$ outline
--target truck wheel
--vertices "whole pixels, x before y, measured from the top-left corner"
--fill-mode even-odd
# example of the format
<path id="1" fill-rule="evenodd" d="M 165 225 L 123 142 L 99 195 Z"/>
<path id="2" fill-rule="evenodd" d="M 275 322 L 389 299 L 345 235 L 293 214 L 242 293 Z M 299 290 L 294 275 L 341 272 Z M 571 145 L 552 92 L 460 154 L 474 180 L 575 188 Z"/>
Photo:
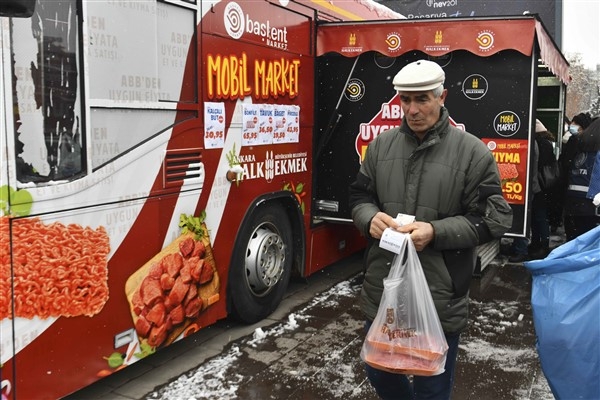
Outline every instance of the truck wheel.
<path id="1" fill-rule="evenodd" d="M 280 303 L 287 288 L 291 274 L 293 254 L 293 242 L 291 225 L 285 211 L 279 205 L 266 205 L 256 207 L 250 219 L 242 228 L 238 235 L 230 269 L 229 285 L 233 315 L 241 321 L 248 323 L 254 323 L 263 319 L 273 312 Z"/>

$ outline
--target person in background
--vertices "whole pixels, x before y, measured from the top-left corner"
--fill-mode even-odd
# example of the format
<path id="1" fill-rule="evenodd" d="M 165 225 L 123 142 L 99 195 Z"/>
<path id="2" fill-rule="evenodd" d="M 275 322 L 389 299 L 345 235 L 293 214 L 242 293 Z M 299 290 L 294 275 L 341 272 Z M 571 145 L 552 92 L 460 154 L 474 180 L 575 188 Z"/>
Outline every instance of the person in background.
<path id="1" fill-rule="evenodd" d="M 594 166 L 597 155 L 600 150 L 600 119 L 596 119 L 579 134 L 570 139 L 569 143 L 573 142 L 573 155 L 568 157 L 567 172 L 567 184 L 565 190 L 564 213 L 564 222 L 566 238 L 569 241 L 586 232 L 600 225 L 600 209 L 594 205 L 592 199 L 587 197 Z"/>
<path id="2" fill-rule="evenodd" d="M 443 86 L 445 74 L 442 68 L 434 61 L 420 60 L 408 64 L 394 77 L 393 84 L 399 96 L 404 116 L 400 126 L 382 133 L 370 143 L 356 179 L 350 186 L 349 200 L 354 223 L 363 235 L 373 241 L 366 254 L 366 270 L 359 302 L 367 321 L 365 325 L 367 332 L 377 314 L 383 289 L 383 281 L 388 274 L 395 254 L 381 248 L 378 244 L 386 227 L 409 234 L 415 246 L 449 346 L 444 373 L 433 376 L 414 376 L 411 382 L 406 375 L 389 373 L 366 365 L 367 376 L 379 396 L 384 399 L 449 399 L 451 395 L 460 333 L 466 327 L 468 319 L 469 288 L 476 261 L 476 246 L 501 237 L 512 226 L 512 210 L 502 195 L 498 168 L 491 152 L 480 139 L 451 125 L 448 110 L 443 106 L 448 92 Z M 394 218 L 400 213 L 415 216 L 415 222 L 401 226 Z"/>
<path id="3" fill-rule="evenodd" d="M 556 233 L 559 227 L 563 226 L 563 196 L 560 184 L 547 194 L 548 200 L 547 204 L 548 206 L 548 216 L 551 233 Z M 567 143 L 568 139 L 571 135 L 569 129 L 571 122 L 565 115 L 563 118 L 563 123 L 564 123 L 562 135 L 560 138 L 563 144 L 562 146 Z M 559 152 L 555 153 L 559 155 Z"/>
<path id="4" fill-rule="evenodd" d="M 531 224 L 533 209 L 533 199 L 542 191 L 538 179 L 538 166 L 539 150 L 537 142 L 535 139 L 532 143 L 533 150 L 531 154 L 531 160 L 529 174 L 529 186 L 528 197 L 526 202 L 526 206 L 528 210 L 528 220 Z M 517 237 L 513 239 L 511 247 L 511 254 L 507 260 L 511 263 L 520 263 L 527 260 L 529 256 L 529 241 L 527 237 Z"/>
<path id="5" fill-rule="evenodd" d="M 579 113 L 573 117 L 569 126 L 569 131 L 563 137 L 563 146 L 558 160 L 561 173 L 560 174 L 561 178 L 555 199 L 558 203 L 562 211 L 563 225 L 565 220 L 566 196 L 568 181 L 569 171 L 577 150 L 578 144 L 578 134 L 590 125 L 591 121 L 589 114 L 585 113 Z M 566 143 L 565 141 L 565 137 L 567 137 Z"/>
<path id="6" fill-rule="evenodd" d="M 549 252 L 550 228 L 548 213 L 549 208 L 549 204 L 554 187 L 544 187 L 540 178 L 544 167 L 557 163 L 556 157 L 554 153 L 552 142 L 555 141 L 553 134 L 546 129 L 542 122 L 536 119 L 535 134 L 535 139 L 538 149 L 538 166 L 537 170 L 538 176 L 538 181 L 541 190 L 534 194 L 531 209 L 532 213 L 531 234 L 531 241 L 528 250 L 529 259 L 538 259 L 545 258 Z"/>
<path id="7" fill-rule="evenodd" d="M 568 129 L 564 134 L 562 138 L 563 144 L 567 144 L 571 137 L 576 136 L 589 126 L 591 122 L 591 116 L 587 113 L 579 113 L 573 117 L 573 118 L 569 123 Z"/>
<path id="8" fill-rule="evenodd" d="M 585 113 L 581 113 L 574 116 L 569 126 L 568 138 L 566 142 L 564 142 L 566 134 L 563 137 L 563 141 L 564 145 L 559 159 L 559 163 L 565 173 L 564 176 L 567 176 L 566 172 L 570 165 L 577 150 L 577 141 L 578 135 L 586 129 L 592 122 L 589 114 Z"/>

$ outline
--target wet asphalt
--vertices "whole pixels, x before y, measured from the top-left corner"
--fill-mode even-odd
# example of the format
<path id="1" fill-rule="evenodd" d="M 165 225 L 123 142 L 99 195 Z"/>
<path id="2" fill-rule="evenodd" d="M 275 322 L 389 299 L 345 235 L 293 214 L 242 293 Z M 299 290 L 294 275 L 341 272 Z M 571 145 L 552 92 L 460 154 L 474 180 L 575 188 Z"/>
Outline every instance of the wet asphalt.
<path id="1" fill-rule="evenodd" d="M 378 398 L 365 376 L 363 364 L 359 356 L 363 338 L 363 318 L 357 304 L 363 273 L 362 254 L 356 254 L 309 277 L 292 281 L 286 298 L 270 317 L 253 325 L 242 325 L 230 320 L 223 320 L 191 337 L 182 340 L 66 398 L 70 400 L 101 400 L 162 399 L 166 400 L 235 399 L 349 399 L 374 400 Z M 522 264 L 510 264 L 506 255 L 500 254 L 471 282 L 470 324 L 461 336 L 453 396 L 453 400 L 549 400 L 554 399 L 541 369 L 535 346 L 535 333 L 530 302 L 532 277 Z M 551 248 L 559 245 L 564 239 L 560 235 L 552 237 Z M 341 286 L 344 295 L 337 294 Z"/>

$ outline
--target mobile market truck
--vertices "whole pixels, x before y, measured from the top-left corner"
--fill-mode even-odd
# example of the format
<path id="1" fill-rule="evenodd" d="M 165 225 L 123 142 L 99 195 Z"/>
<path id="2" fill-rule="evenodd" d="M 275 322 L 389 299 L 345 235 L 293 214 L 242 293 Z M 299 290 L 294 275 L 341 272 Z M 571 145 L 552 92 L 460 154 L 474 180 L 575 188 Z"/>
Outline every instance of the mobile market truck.
<path id="1" fill-rule="evenodd" d="M 535 122 L 537 117 L 555 134 L 562 132 L 565 88 L 569 80 L 567 62 L 536 15 L 508 17 L 457 18 L 367 22 L 333 22 L 320 24 L 317 30 L 317 127 L 321 135 L 315 162 L 320 173 L 315 176 L 315 207 L 321 219 L 351 220 L 347 198 L 349 185 L 355 178 L 368 145 L 380 133 L 400 124 L 402 113 L 399 97 L 393 88 L 392 79 L 405 64 L 423 58 L 434 60 L 443 67 L 446 77 L 444 86 L 449 92 L 444 106 L 449 110 L 452 124 L 482 139 L 494 155 L 499 168 L 504 196 L 513 209 L 514 222 L 506 237 L 525 237 L 529 232 L 527 199 L 532 197 L 529 186 L 530 164 Z M 499 240 L 478 247 L 479 268 L 484 267 L 498 254 Z"/>
<path id="2" fill-rule="evenodd" d="M 21 1 L 0 2 L 0 97 L 2 117 L 0 136 L 0 230 L 2 250 L 0 256 L 0 375 L 2 399 L 52 399 L 65 396 L 231 314 L 248 323 L 268 316 L 280 303 L 292 275 L 307 276 L 365 246 L 357 231 L 338 224 L 312 222 L 313 162 L 315 42 L 317 22 L 402 17 L 372 1 L 206 1 L 194 0 L 76 1 Z M 10 18 L 11 7 L 21 18 Z"/>
<path id="3" fill-rule="evenodd" d="M 381 128 L 399 123 L 400 109 L 389 82 L 402 65 L 416 57 L 428 57 L 442 62 L 451 94 L 448 106 L 456 122 L 513 157 L 510 164 L 523 173 L 528 167 L 527 145 L 533 112 L 532 97 L 540 45 L 547 36 L 535 18 L 522 18 L 519 45 L 508 45 L 504 22 L 489 20 L 475 30 L 493 42 L 486 53 L 465 43 L 466 51 L 449 40 L 457 30 L 444 21 L 424 22 L 420 31 L 386 8 L 370 1 L 102 1 L 17 1 L 19 18 L 8 16 L 12 2 L 2 2 L 0 12 L 0 83 L 2 122 L 0 126 L 0 244 L 0 351 L 2 395 L 8 399 L 58 399 L 160 350 L 229 315 L 251 324 L 267 316 L 279 305 L 292 275 L 307 276 L 365 247 L 365 241 L 349 223 L 347 201 L 337 179 L 351 179 L 358 169 L 363 148 Z M 464 110 L 453 108 L 459 80 L 469 77 L 473 90 Z M 528 189 L 521 175 L 507 179 L 507 196 Z M 363 36 L 369 24 L 337 25 L 342 20 L 370 20 L 375 28 L 371 40 Z M 489 111 L 507 130 L 519 118 L 511 136 L 484 117 Z M 412 35 L 418 33 L 424 46 L 405 51 Z M 469 25 L 483 22 L 464 20 L 459 25 L 466 34 Z M 493 92 L 495 101 L 509 101 L 493 107 L 486 102 Z M 518 235 L 525 228 L 517 222 L 514 232 Z M 501 84 L 507 95 L 495 94 Z M 483 77 L 476 88 L 474 74 Z M 396 20 L 386 26 L 376 21 Z M 564 60 L 557 56 L 556 71 Z M 370 58 L 373 66 L 359 64 Z M 512 199 L 515 209 L 524 204 Z M 484 84 L 485 93 L 475 100 Z"/>

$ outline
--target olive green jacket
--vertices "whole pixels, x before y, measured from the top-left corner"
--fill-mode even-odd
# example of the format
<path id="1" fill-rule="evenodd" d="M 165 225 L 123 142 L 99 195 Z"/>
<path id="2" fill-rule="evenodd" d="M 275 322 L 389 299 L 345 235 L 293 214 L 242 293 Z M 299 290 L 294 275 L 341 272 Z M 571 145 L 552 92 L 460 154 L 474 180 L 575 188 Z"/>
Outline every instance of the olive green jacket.
<path id="1" fill-rule="evenodd" d="M 468 318 L 468 290 L 476 262 L 476 246 L 500 237 L 509 230 L 512 224 L 512 210 L 503 197 L 497 165 L 491 152 L 479 138 L 450 125 L 447 111 L 443 106 L 440 119 L 420 143 L 404 121 L 401 126 L 382 133 L 370 144 L 356 180 L 350 186 L 350 204 L 355 225 L 371 241 L 366 258 L 367 267 L 360 300 L 361 308 L 368 319 L 375 319 L 383 289 L 383 280 L 388 274 L 394 254 L 379 247 L 379 242 L 369 237 L 370 222 L 377 212 L 382 211 L 394 217 L 399 213 L 414 215 L 417 221 L 431 222 L 435 232 L 434 240 L 419 253 L 419 258 L 445 332 L 459 332 L 466 326 Z"/>

